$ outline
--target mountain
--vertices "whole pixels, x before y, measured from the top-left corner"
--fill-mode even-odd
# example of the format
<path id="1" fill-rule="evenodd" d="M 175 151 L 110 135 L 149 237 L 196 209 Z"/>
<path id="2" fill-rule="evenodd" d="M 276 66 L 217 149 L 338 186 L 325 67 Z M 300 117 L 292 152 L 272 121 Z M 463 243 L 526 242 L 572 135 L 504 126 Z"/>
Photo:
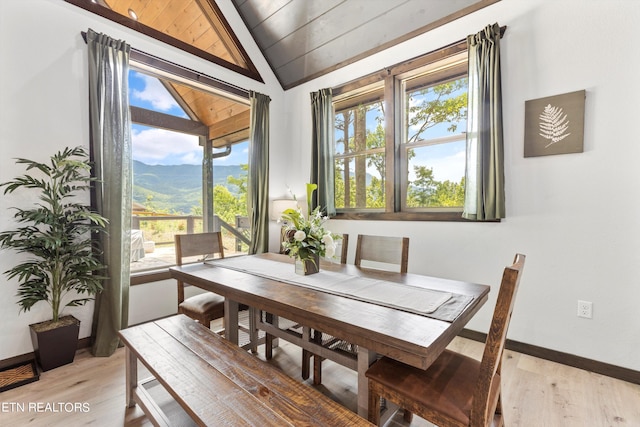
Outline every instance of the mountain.
<path id="1" fill-rule="evenodd" d="M 201 208 L 202 192 L 202 167 L 198 165 L 150 165 L 134 160 L 133 165 L 133 201 L 156 211 L 184 214 L 192 213 L 193 208 Z M 233 194 L 237 194 L 238 188 L 227 183 L 227 176 L 238 178 L 247 175 L 240 165 L 215 165 L 213 169 L 214 186 L 223 185 Z"/>

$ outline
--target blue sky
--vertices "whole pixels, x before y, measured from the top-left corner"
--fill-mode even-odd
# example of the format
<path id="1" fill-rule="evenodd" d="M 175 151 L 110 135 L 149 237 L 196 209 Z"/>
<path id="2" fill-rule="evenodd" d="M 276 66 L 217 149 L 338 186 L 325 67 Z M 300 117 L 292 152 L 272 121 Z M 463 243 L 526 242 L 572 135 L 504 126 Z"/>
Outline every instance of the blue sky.
<path id="1" fill-rule="evenodd" d="M 199 145 L 197 137 L 161 129 L 146 127 L 134 124 L 132 128 L 133 150 L 133 158 L 146 164 L 159 165 L 202 164 L 202 149 Z M 410 180 L 414 179 L 413 165 L 422 165 L 433 168 L 435 178 L 441 181 L 450 180 L 457 183 L 464 174 L 464 143 L 444 144 L 426 149 L 421 149 L 411 161 L 409 169 Z M 136 106 L 186 118 L 188 117 L 157 78 L 134 71 L 130 71 L 129 80 L 130 104 Z M 246 164 L 248 157 L 248 142 L 233 145 L 231 155 L 214 160 L 214 164 Z M 452 134 L 445 129 L 449 125 L 442 124 L 427 130 L 425 137 L 437 137 Z M 373 129 L 377 124 L 373 117 L 378 113 L 370 110 L 367 120 L 368 128 Z M 369 167 L 368 173 L 378 176 L 377 170 Z M 459 133 L 465 131 L 463 123 L 455 133 Z M 416 103 L 421 100 L 416 97 L 411 101 Z M 425 157 L 428 150 L 429 158 Z"/>
<path id="2" fill-rule="evenodd" d="M 135 124 L 132 126 L 133 158 L 146 164 L 159 165 L 202 164 L 202 149 L 199 145 L 197 137 L 167 130 L 147 127 Z M 134 71 L 129 72 L 129 95 L 131 105 L 181 117 L 188 118 L 184 112 L 157 78 Z M 215 160 L 213 164 L 223 164 L 234 165 L 247 163 L 248 142 L 235 144 L 230 155 Z"/>

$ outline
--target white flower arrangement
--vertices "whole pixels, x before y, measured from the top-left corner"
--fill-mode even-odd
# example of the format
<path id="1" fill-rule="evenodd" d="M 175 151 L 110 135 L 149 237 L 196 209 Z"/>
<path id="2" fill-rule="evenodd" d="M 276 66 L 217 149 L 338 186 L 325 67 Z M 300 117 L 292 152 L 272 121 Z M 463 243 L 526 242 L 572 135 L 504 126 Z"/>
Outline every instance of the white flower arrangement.
<path id="1" fill-rule="evenodd" d="M 297 258 L 301 260 L 313 260 L 316 255 L 323 257 L 334 258 L 336 251 L 336 242 L 341 236 L 333 234 L 328 230 L 324 228 L 324 223 L 329 217 L 323 216 L 319 206 L 311 211 L 311 197 L 317 186 L 316 184 L 307 184 L 307 199 L 309 216 L 306 219 L 299 207 L 296 209 L 288 209 L 283 212 L 281 219 L 287 224 L 285 230 L 285 238 L 282 244 L 284 249 L 287 250 L 290 257 Z"/>

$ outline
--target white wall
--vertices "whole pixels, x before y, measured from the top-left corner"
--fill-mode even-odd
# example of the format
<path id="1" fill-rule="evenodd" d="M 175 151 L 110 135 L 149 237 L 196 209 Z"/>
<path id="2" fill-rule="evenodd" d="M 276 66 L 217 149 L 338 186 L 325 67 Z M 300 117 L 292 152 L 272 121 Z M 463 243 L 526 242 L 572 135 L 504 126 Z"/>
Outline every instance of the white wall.
<path id="1" fill-rule="evenodd" d="M 161 43 L 59 0 L 1 0 L 0 5 L 0 135 L 0 183 L 25 172 L 13 162 L 15 157 L 25 157 L 44 161 L 53 153 L 66 146 L 84 145 L 88 147 L 88 87 L 86 46 L 79 33 L 89 28 L 117 39 L 124 39 L 135 48 L 201 72 L 246 89 L 257 91 L 271 96 L 271 135 L 275 148 L 284 140 L 282 126 L 278 124 L 282 119 L 283 92 L 274 76 L 229 0 L 217 2 L 259 70 L 266 84 L 259 83 Z M 8 281 L 5 276 L 0 276 L 0 360 L 33 351 L 29 336 L 28 324 L 51 319 L 50 307 L 43 303 L 36 305 L 30 312 L 18 314 L 16 299 L 17 281 Z M 34 201 L 32 197 L 16 195 L 4 195 L 0 193 L 0 231 L 14 227 L 10 206 L 27 206 Z M 147 288 L 132 289 L 132 302 L 140 304 L 139 309 L 150 315 L 166 311 L 167 301 L 157 302 L 145 297 Z M 90 336 L 93 307 L 91 304 L 81 308 L 67 309 L 67 313 L 73 314 L 81 320 L 80 338 Z M 0 252 L 0 273 L 7 270 L 21 257 L 5 250 Z M 130 316 L 136 321 L 140 320 L 139 313 Z M 175 306 L 175 293 L 172 301 Z"/>
<path id="2" fill-rule="evenodd" d="M 502 55 L 507 218 L 499 224 L 416 222 L 331 221 L 329 227 L 336 232 L 404 235 L 411 238 L 409 271 L 494 285 L 489 302 L 467 327 L 486 333 L 492 312 L 502 269 L 518 251 L 528 256 L 509 334 L 511 339 L 637 370 L 640 366 L 637 351 L 640 346 L 638 303 L 640 299 L 638 223 L 640 212 L 636 167 L 640 146 L 634 124 L 640 116 L 640 104 L 633 99 L 639 92 L 640 59 L 633 52 L 632 43 L 640 17 L 640 2 L 621 0 L 505 0 L 376 55 L 286 92 L 286 120 L 291 138 L 292 174 L 287 183 L 301 193 L 309 173 L 311 123 L 308 93 L 324 87 L 332 87 L 462 39 L 495 22 L 509 27 L 501 43 Z M 524 101 L 583 89 L 587 89 L 584 153 L 533 158 L 523 158 Z M 577 318 L 577 299 L 593 301 L 593 320 Z"/>

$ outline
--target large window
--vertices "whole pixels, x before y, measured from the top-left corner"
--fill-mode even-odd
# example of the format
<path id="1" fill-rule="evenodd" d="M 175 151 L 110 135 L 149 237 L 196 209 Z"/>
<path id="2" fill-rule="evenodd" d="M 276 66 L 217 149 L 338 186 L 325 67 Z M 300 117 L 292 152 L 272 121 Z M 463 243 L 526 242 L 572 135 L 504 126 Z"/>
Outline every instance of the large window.
<path id="1" fill-rule="evenodd" d="M 132 119 L 133 191 L 132 246 L 131 273 L 163 269 L 175 263 L 174 235 L 180 233 L 195 233 L 207 231 L 222 231 L 225 255 L 246 253 L 250 239 L 247 209 L 248 149 L 249 108 L 248 101 L 242 102 L 204 85 L 197 86 L 169 74 L 133 65 L 129 75 L 129 100 Z"/>
<path id="2" fill-rule="evenodd" d="M 464 191 L 467 91 L 467 51 L 461 48 L 452 54 L 450 50 L 428 55 L 388 69 L 385 76 L 377 79 L 371 76 L 334 90 L 335 202 L 339 217 L 383 219 L 458 219 L 463 206 Z"/>

